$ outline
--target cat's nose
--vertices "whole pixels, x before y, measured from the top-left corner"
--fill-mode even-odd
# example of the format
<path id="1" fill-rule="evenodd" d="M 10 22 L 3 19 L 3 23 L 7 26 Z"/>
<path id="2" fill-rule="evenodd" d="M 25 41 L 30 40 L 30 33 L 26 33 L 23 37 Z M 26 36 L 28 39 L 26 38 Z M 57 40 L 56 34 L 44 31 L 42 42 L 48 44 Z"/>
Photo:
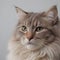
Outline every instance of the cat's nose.
<path id="1" fill-rule="evenodd" d="M 33 37 L 33 33 L 32 32 L 28 32 L 25 34 L 26 36 L 29 40 L 30 41 Z"/>

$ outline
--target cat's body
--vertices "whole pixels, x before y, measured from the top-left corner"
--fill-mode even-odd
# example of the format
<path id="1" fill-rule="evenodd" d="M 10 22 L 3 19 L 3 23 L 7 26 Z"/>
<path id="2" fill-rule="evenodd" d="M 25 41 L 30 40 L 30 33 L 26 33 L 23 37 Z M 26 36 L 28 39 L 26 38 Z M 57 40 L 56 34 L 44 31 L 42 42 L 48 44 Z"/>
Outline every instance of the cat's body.
<path id="1" fill-rule="evenodd" d="M 53 6 L 48 12 L 38 13 L 28 13 L 16 7 L 18 15 L 20 18 L 15 31 L 14 34 L 9 42 L 9 46 L 8 47 L 9 49 L 8 60 L 60 60 L 60 22 L 57 14 L 57 10 L 56 6 Z"/>

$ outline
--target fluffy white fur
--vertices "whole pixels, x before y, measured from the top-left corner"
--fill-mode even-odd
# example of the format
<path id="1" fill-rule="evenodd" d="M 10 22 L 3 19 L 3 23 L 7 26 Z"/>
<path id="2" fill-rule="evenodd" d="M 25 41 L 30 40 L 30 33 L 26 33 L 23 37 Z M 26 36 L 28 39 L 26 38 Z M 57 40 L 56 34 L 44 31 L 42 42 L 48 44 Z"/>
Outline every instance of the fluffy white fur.
<path id="1" fill-rule="evenodd" d="M 59 60 L 60 54 L 60 42 L 59 44 L 60 40 L 60 39 L 56 38 L 57 40 L 55 42 L 50 45 L 44 47 L 44 48 L 34 51 L 29 50 L 22 46 L 19 41 L 17 41 L 11 40 L 9 44 L 9 48 L 10 52 L 8 56 L 8 60 L 40 60 L 40 58 L 44 57 L 47 53 L 48 57 L 48 60 Z M 14 39 L 14 38 L 13 37 L 13 39 Z"/>

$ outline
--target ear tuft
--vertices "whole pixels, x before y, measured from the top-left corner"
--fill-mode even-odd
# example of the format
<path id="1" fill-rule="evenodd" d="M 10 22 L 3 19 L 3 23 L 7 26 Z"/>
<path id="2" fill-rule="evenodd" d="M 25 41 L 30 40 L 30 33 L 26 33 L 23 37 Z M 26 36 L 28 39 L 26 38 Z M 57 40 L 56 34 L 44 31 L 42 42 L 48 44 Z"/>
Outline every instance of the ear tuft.
<path id="1" fill-rule="evenodd" d="M 18 15 L 18 17 L 23 17 L 27 15 L 28 13 L 23 10 L 20 8 L 16 6 L 15 7 L 16 11 Z"/>
<path id="2" fill-rule="evenodd" d="M 57 6 L 55 5 L 53 6 L 52 7 L 52 8 L 48 10 L 47 15 L 48 16 L 54 18 L 56 18 L 58 15 Z"/>
<path id="3" fill-rule="evenodd" d="M 51 7 L 45 14 L 45 15 L 48 19 L 47 20 L 52 24 L 50 25 L 54 25 L 57 24 L 58 20 L 58 13 L 57 6 L 55 5 Z"/>
<path id="4" fill-rule="evenodd" d="M 15 6 L 17 14 L 19 9 L 17 6 L 16 6 Z"/>

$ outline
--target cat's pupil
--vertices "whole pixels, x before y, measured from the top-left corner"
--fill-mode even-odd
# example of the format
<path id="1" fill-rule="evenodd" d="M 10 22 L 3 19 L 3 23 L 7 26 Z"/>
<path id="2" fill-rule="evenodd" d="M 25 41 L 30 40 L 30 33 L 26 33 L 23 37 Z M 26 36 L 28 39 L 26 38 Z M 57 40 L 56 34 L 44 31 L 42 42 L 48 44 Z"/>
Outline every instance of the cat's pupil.
<path id="1" fill-rule="evenodd" d="M 37 31 L 37 32 L 43 29 L 43 27 L 39 27 L 41 26 L 37 27 L 35 31 Z"/>
<path id="2" fill-rule="evenodd" d="M 26 31 L 27 30 L 26 26 L 23 26 L 21 27 L 22 31 Z"/>

